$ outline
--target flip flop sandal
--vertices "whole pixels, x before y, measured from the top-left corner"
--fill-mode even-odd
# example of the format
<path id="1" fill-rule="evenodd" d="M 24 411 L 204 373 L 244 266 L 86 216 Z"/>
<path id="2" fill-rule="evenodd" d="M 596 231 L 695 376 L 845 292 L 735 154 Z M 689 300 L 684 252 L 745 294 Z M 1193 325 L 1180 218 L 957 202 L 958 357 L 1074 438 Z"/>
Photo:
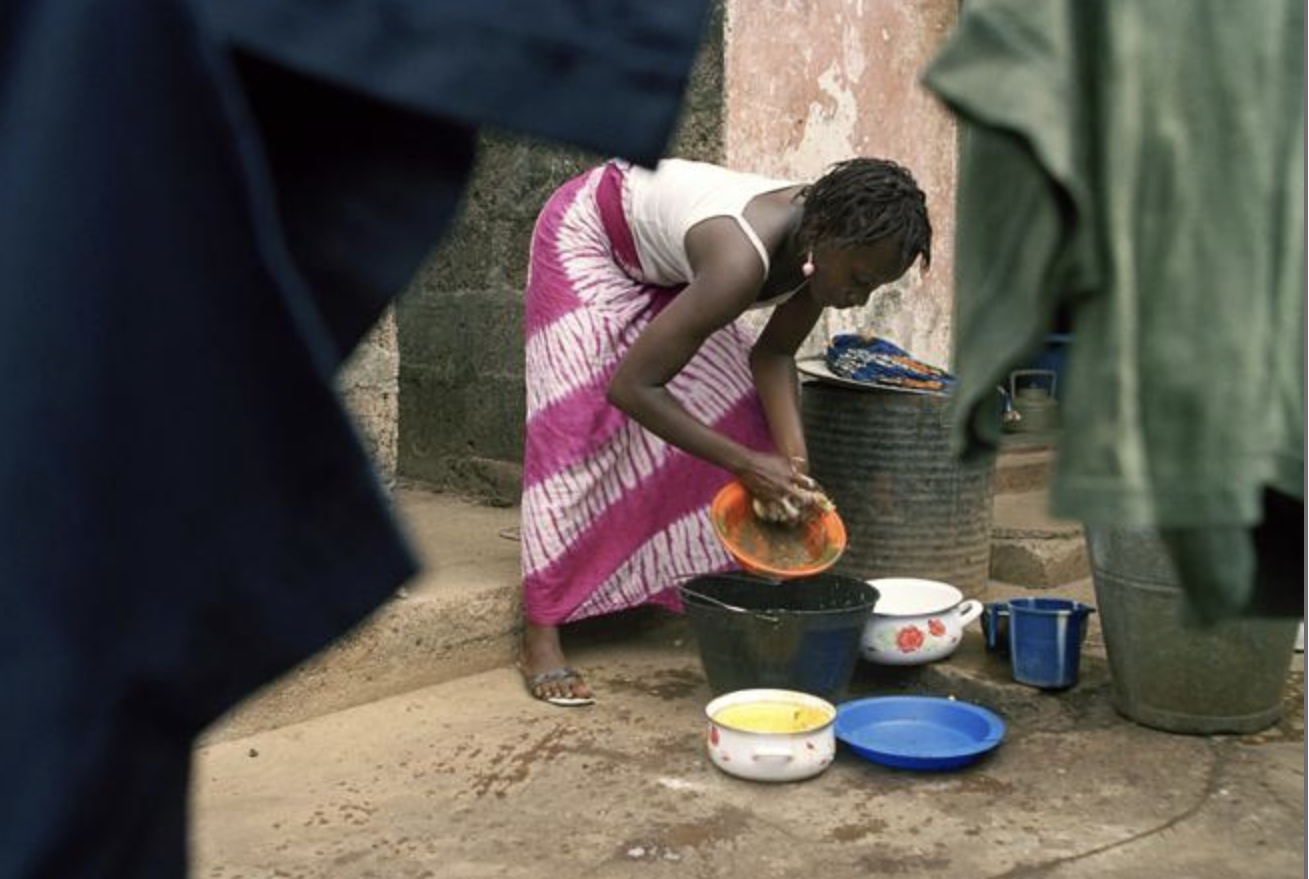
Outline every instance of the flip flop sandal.
<path id="1" fill-rule="evenodd" d="M 524 679 L 528 691 L 533 697 L 557 706 L 572 707 L 591 705 L 595 703 L 595 699 L 589 696 L 585 697 L 548 696 L 538 694 L 538 689 L 545 684 L 572 680 L 581 681 L 583 677 L 575 670 L 568 667 L 562 667 L 531 675 L 524 674 Z"/>

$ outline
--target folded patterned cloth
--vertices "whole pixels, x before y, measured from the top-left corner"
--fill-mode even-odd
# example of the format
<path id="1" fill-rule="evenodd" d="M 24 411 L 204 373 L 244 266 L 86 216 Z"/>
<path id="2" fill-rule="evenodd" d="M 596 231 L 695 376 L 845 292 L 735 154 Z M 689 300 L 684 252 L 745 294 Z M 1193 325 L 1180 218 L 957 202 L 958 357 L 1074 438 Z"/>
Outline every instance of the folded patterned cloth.
<path id="1" fill-rule="evenodd" d="M 872 385 L 948 394 L 955 379 L 946 371 L 916 359 L 904 350 L 882 338 L 854 333 L 834 335 L 830 341 L 825 356 L 826 365 L 833 374 L 849 379 L 868 383 Z"/>

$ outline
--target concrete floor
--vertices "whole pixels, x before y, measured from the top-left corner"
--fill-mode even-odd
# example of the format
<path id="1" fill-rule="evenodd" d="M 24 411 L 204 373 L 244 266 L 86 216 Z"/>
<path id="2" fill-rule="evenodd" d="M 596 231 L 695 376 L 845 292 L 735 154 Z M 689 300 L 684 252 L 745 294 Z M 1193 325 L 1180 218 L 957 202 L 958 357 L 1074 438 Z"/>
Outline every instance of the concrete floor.
<path id="1" fill-rule="evenodd" d="M 1062 694 L 1040 692 L 1011 682 L 1004 662 L 984 652 L 975 623 L 955 656 L 923 669 L 885 669 L 860 663 L 850 696 L 909 691 L 954 696 L 988 706 L 1006 720 L 1009 735 L 999 749 L 968 769 L 938 774 L 894 770 L 865 762 L 840 747 L 836 762 L 817 778 L 783 786 L 741 781 L 718 771 L 705 756 L 703 706 L 711 699 L 688 627 L 679 617 L 636 615 L 574 633 L 569 657 L 586 671 L 600 698 L 594 707 L 562 710 L 528 699 L 513 668 L 501 667 L 267 731 L 210 742 L 196 751 L 192 874 L 203 879 L 490 877 L 871 877 L 1004 877 L 1160 879 L 1288 879 L 1305 875 L 1306 826 L 1303 663 L 1298 656 L 1286 692 L 1287 714 L 1275 727 L 1254 736 L 1192 737 L 1151 731 L 1114 713 L 1103 647 L 1094 628 L 1084 650 L 1080 683 Z M 1088 582 L 1058 593 L 1083 598 Z"/>

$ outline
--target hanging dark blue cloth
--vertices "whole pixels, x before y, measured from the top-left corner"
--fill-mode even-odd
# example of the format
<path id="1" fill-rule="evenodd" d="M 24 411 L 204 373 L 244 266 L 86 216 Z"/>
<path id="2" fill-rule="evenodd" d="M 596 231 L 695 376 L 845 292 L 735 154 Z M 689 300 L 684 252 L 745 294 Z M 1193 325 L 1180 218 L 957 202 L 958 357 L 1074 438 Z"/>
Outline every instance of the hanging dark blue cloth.
<path id="1" fill-rule="evenodd" d="M 184 876 L 189 756 L 195 735 L 235 702 L 352 627 L 414 572 L 415 564 L 333 386 L 336 368 L 422 261 L 453 216 L 473 159 L 475 127 L 484 123 L 653 162 L 670 134 L 704 16 L 704 1 L 664 2 L 365 2 L 17 0 L 0 6 L 0 364 L 7 383 L 0 397 L 0 750 L 0 875 L 7 879 Z"/>

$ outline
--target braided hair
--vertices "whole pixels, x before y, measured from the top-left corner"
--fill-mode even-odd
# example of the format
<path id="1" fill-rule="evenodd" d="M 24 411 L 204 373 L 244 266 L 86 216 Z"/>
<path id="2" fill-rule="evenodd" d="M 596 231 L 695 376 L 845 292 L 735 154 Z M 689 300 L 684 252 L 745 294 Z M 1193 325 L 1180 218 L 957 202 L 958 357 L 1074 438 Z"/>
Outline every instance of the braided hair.
<path id="1" fill-rule="evenodd" d="M 841 249 L 864 246 L 892 236 L 900 241 L 903 264 L 907 269 L 920 254 L 925 268 L 930 267 L 932 230 L 927 212 L 925 196 L 908 170 L 893 161 L 870 158 L 855 158 L 834 164 L 824 176 L 801 190 L 799 197 L 804 197 L 804 211 L 797 233 L 798 243 L 806 250 L 821 242 Z"/>

